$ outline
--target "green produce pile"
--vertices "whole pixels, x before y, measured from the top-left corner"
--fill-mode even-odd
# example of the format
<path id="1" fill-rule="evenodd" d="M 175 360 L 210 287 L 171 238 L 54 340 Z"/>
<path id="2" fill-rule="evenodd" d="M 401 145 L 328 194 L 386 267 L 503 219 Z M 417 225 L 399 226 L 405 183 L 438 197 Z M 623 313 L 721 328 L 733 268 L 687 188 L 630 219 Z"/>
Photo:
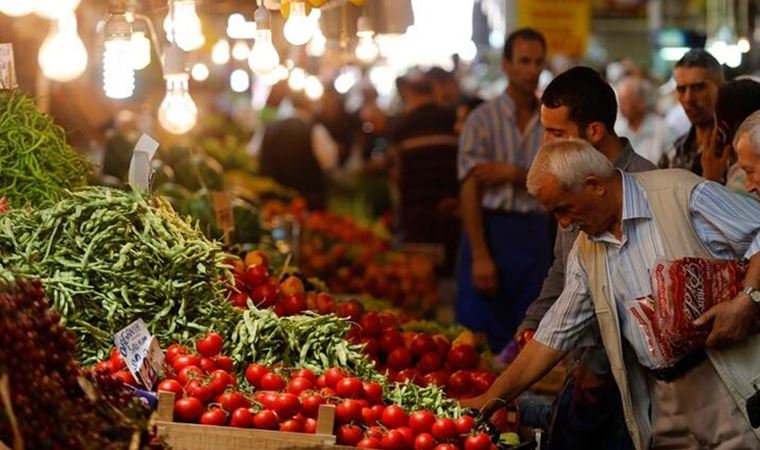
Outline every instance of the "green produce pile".
<path id="1" fill-rule="evenodd" d="M 38 111 L 32 99 L 18 91 L 0 90 L 0 197 L 6 197 L 13 208 L 53 204 L 66 196 L 66 190 L 84 185 L 89 167 L 83 156 L 79 154 L 67 144 L 64 130 L 53 122 L 52 118 Z"/>
<path id="2" fill-rule="evenodd" d="M 106 358 L 113 333 L 141 317 L 160 342 L 185 342 L 210 328 L 225 334 L 240 317 L 225 298 L 223 281 L 230 276 L 220 244 L 208 240 L 194 227 L 184 221 L 161 198 L 147 199 L 139 194 L 100 187 L 91 187 L 72 192 L 70 196 L 48 208 L 31 211 L 14 210 L 0 216 L 0 279 L 10 280 L 16 275 L 41 279 L 54 307 L 62 314 L 64 324 L 78 333 L 78 351 L 84 365 Z"/>
<path id="3" fill-rule="evenodd" d="M 347 369 L 352 373 L 366 379 L 379 377 L 372 362 L 362 352 L 362 345 L 349 343 L 345 338 L 352 323 L 333 314 L 322 315 L 308 310 L 301 315 L 279 317 L 270 309 L 258 309 L 249 302 L 249 309 L 243 313 L 243 320 L 239 322 L 232 334 L 231 355 L 238 365 L 257 363 L 269 366 L 279 363 L 286 367 L 307 368 L 318 373 L 335 366 Z"/>
<path id="4" fill-rule="evenodd" d="M 384 396 L 387 401 L 402 407 L 407 411 L 413 411 L 425 409 L 429 410 L 440 417 L 458 418 L 464 414 L 464 408 L 460 407 L 457 401 L 447 396 L 444 392 L 442 388 L 434 384 L 423 387 L 417 385 L 410 381 L 402 383 L 395 383 L 386 387 Z"/>

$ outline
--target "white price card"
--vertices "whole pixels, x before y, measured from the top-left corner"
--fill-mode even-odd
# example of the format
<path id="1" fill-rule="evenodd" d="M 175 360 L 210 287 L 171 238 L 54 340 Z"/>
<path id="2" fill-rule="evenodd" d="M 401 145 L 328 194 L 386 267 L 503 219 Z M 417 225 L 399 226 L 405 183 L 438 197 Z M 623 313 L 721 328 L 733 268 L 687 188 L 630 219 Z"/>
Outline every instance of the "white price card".
<path id="1" fill-rule="evenodd" d="M 0 43 L 0 89 L 14 89 L 18 87 L 16 75 L 13 51 L 13 46 L 9 43 Z"/>
<path id="2" fill-rule="evenodd" d="M 163 353 L 156 338 L 152 336 L 142 319 L 138 319 L 114 335 L 114 344 L 122 356 L 130 372 L 134 378 L 149 390 L 153 387 L 160 373 L 164 368 L 165 362 Z"/>
<path id="3" fill-rule="evenodd" d="M 159 146 L 158 142 L 146 134 L 143 134 L 136 143 L 130 163 L 128 178 L 129 183 L 132 188 L 137 191 L 149 192 L 152 168 L 151 162 Z"/>

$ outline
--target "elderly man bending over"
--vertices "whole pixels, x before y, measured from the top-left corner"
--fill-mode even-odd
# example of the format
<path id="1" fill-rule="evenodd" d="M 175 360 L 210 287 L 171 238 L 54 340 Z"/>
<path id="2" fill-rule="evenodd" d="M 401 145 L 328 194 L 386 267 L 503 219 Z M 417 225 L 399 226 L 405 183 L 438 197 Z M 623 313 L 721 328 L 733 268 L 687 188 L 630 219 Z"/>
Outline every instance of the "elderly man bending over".
<path id="1" fill-rule="evenodd" d="M 528 172 L 528 190 L 554 215 L 562 226 L 577 225 L 582 230 L 569 256 L 564 291 L 542 321 L 533 339 L 484 395 L 462 402 L 466 406 L 481 408 L 486 415 L 511 400 L 549 371 L 572 348 L 582 346 L 590 328 L 596 320 L 620 391 L 627 425 L 636 449 L 760 448 L 760 432 L 750 427 L 744 402 L 756 392 L 752 382 L 760 378 L 760 335 L 749 335 L 760 313 L 758 305 L 760 281 L 760 203 L 680 169 L 674 169 L 631 174 L 615 169 L 609 161 L 585 141 L 567 140 L 547 144 L 541 149 Z M 633 314 L 639 299 L 652 295 L 649 272 L 658 256 L 673 260 L 686 256 L 727 259 L 750 258 L 744 292 L 709 309 L 694 324 L 710 328 L 705 349 L 698 350 L 673 363 L 657 352 Z"/>

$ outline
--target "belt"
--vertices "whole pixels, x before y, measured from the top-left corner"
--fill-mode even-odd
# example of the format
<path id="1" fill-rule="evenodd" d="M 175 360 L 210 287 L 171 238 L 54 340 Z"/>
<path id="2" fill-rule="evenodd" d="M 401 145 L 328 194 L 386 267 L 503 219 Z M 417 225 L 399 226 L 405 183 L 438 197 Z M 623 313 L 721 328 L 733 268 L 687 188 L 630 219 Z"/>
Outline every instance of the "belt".
<path id="1" fill-rule="evenodd" d="M 655 379 L 666 382 L 671 382 L 675 380 L 686 373 L 690 370 L 698 365 L 706 359 L 707 355 L 704 349 L 699 350 L 691 353 L 672 366 L 659 369 L 650 369 L 650 372 Z"/>

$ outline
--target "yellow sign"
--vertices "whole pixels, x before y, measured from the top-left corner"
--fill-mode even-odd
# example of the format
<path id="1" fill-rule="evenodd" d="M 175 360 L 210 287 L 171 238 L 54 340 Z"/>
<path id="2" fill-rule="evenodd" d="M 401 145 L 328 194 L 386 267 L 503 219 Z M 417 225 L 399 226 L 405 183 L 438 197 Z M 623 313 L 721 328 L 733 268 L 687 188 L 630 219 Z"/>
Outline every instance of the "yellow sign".
<path id="1" fill-rule="evenodd" d="M 517 0 L 518 27 L 531 27 L 541 32 L 546 38 L 549 55 L 562 55 L 570 57 L 582 57 L 585 53 L 591 29 L 591 0 Z"/>

